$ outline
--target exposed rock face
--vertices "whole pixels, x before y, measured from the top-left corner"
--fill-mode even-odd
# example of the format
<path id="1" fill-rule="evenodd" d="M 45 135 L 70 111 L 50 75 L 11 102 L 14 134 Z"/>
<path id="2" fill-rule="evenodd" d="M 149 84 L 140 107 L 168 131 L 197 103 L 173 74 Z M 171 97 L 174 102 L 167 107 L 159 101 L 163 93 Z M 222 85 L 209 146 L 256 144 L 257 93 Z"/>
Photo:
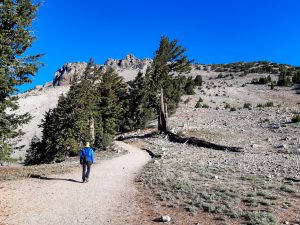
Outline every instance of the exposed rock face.
<path id="1" fill-rule="evenodd" d="M 114 69 L 118 72 L 120 76 L 124 76 L 125 80 L 129 80 L 137 74 L 140 70 L 144 71 L 148 65 L 152 63 L 152 59 L 143 59 L 143 60 L 136 58 L 133 54 L 128 54 L 125 58 L 121 60 L 115 59 L 109 59 L 102 65 L 97 65 L 104 71 L 109 67 Z M 70 84 L 74 78 L 75 74 L 81 75 L 84 73 L 87 63 L 76 62 L 78 63 L 66 63 L 63 67 L 56 71 L 53 82 L 53 86 L 65 86 Z"/>
<path id="2" fill-rule="evenodd" d="M 64 86 L 69 85 L 72 81 L 74 77 L 75 74 L 82 75 L 85 70 L 87 63 L 83 62 L 84 63 L 78 62 L 76 63 L 67 63 L 57 71 L 56 71 L 53 82 L 53 86 Z"/>
<path id="3" fill-rule="evenodd" d="M 113 59 L 109 59 L 105 62 L 104 67 L 111 67 L 117 70 L 128 69 L 138 69 L 143 70 L 145 66 L 149 65 L 152 61 L 151 59 L 146 59 L 142 60 L 137 58 L 133 55 L 131 54 L 127 54 L 129 55 L 126 55 L 125 59 L 119 60 Z"/>

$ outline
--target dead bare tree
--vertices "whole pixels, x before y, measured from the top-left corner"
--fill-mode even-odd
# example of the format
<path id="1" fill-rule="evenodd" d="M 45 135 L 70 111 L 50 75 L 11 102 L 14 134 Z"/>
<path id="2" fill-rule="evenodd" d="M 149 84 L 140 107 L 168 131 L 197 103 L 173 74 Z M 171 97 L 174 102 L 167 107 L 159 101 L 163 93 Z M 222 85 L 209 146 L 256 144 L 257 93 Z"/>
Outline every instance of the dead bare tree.
<path id="1" fill-rule="evenodd" d="M 163 88 L 162 90 L 161 88 L 160 101 L 160 108 L 158 118 L 158 129 L 160 132 L 161 133 L 166 133 L 167 131 L 167 111 L 166 113 L 167 108 L 164 102 Z"/>
<path id="2" fill-rule="evenodd" d="M 94 144 L 95 138 L 94 123 L 94 119 L 93 116 L 90 120 L 89 118 L 89 126 L 91 141 L 90 139 L 92 146 Z"/>

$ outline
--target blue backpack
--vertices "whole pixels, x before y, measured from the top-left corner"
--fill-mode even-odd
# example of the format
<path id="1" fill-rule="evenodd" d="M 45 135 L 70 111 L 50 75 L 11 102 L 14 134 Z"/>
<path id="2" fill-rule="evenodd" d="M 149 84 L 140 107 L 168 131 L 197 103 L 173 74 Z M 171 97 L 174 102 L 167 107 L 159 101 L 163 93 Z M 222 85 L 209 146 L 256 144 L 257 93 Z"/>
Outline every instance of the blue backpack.
<path id="1" fill-rule="evenodd" d="M 89 161 L 90 149 L 91 149 L 89 146 L 88 148 L 84 148 L 83 163 L 87 164 Z"/>

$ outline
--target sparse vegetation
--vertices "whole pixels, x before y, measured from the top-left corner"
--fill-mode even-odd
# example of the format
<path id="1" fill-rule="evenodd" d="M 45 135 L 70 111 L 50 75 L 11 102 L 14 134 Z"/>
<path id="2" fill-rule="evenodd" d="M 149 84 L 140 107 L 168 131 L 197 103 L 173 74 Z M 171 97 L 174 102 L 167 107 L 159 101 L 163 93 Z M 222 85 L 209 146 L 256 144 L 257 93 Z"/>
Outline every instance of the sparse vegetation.
<path id="1" fill-rule="evenodd" d="M 230 109 L 231 107 L 229 103 L 225 103 L 224 109 L 225 108 L 226 109 Z"/>
<path id="2" fill-rule="evenodd" d="M 261 175 L 256 175 L 252 174 L 244 175 L 245 171 L 239 171 L 239 166 L 234 163 L 229 166 L 228 161 L 239 158 L 237 155 L 231 156 L 227 153 L 221 154 L 215 151 L 203 150 L 201 154 L 191 147 L 180 146 L 176 146 L 161 139 L 150 140 L 154 146 L 150 149 L 157 149 L 154 151 L 164 155 L 163 159 L 157 160 L 147 165 L 143 174 L 139 177 L 149 189 L 155 193 L 159 201 L 167 202 L 174 207 L 184 206 L 187 212 L 196 215 L 198 211 L 215 214 L 217 219 L 223 216 L 232 219 L 244 219 L 246 224 L 278 224 L 278 219 L 275 212 L 280 201 L 287 198 L 287 194 L 291 199 L 297 193 L 296 188 L 289 184 L 282 185 L 281 181 L 271 180 L 265 177 L 270 172 L 266 171 Z M 160 146 L 164 146 L 164 150 L 161 150 Z M 171 163 L 176 159 L 176 163 Z M 253 193 L 253 189 L 258 190 Z M 161 145 L 156 146 L 157 142 Z"/>
<path id="3" fill-rule="evenodd" d="M 194 84 L 197 86 L 202 86 L 203 80 L 202 81 L 202 76 L 201 75 L 197 75 L 194 80 Z"/>
<path id="4" fill-rule="evenodd" d="M 274 103 L 272 102 L 268 102 L 264 104 L 259 104 L 256 106 L 260 108 L 269 107 L 274 107 Z"/>
<path id="5" fill-rule="evenodd" d="M 300 121 L 300 114 L 295 115 L 292 119 L 291 122 L 295 123 L 299 123 Z"/>
<path id="6" fill-rule="evenodd" d="M 251 110 L 252 108 L 252 107 L 251 103 L 244 103 L 243 109 L 244 108 Z"/>
<path id="7" fill-rule="evenodd" d="M 186 94 L 189 95 L 194 95 L 195 93 L 194 88 L 195 90 L 195 84 L 191 76 L 189 77 L 188 78 L 184 89 Z"/>

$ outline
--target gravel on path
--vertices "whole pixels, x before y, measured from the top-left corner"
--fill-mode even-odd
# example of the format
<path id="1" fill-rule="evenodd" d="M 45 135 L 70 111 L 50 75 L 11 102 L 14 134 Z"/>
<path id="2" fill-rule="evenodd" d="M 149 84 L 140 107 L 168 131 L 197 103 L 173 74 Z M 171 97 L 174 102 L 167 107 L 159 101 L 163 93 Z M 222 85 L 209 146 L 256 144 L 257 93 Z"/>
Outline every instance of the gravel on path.
<path id="1" fill-rule="evenodd" d="M 134 179 L 137 174 L 150 159 L 150 155 L 136 147 L 120 142 L 115 143 L 120 147 L 126 149 L 129 153 L 113 159 L 105 161 L 97 162 L 91 167 L 90 181 L 87 183 L 81 183 L 81 171 L 80 167 L 72 173 L 48 177 L 50 179 L 35 179 L 33 178 L 20 180 L 8 181 L 0 183 L 0 208 L 4 208 L 0 214 L 0 224 L 15 225 L 33 225 L 37 224 L 52 225 L 62 224 L 66 225 L 70 224 L 74 225 L 78 224 L 83 225 L 97 224 L 101 225 L 110 224 L 134 224 L 134 218 L 138 218 L 139 210 L 135 198 L 138 191 L 134 186 Z"/>

